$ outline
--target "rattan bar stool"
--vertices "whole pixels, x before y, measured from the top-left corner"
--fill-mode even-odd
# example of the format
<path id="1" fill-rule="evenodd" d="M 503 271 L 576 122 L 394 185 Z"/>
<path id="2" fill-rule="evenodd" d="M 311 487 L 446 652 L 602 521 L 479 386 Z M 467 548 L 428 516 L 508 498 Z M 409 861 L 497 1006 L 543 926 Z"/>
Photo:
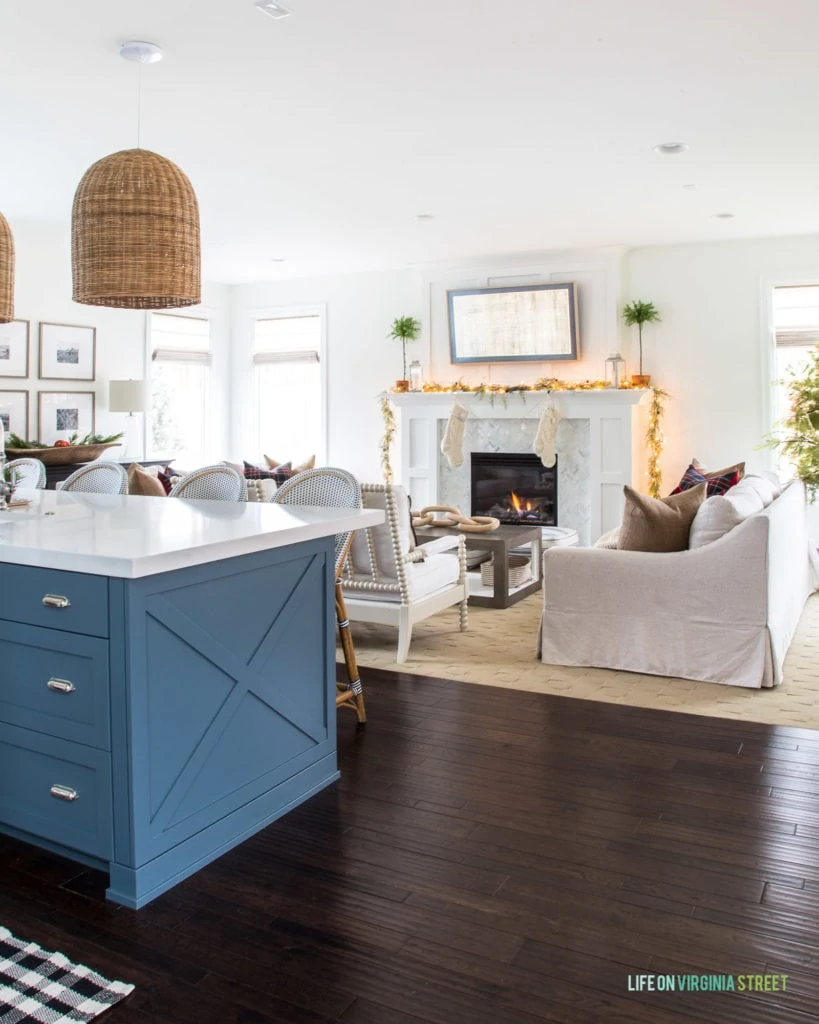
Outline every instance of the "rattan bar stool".
<path id="1" fill-rule="evenodd" d="M 247 501 L 247 486 L 244 476 L 232 467 L 224 464 L 218 464 L 199 468 L 183 476 L 172 488 L 169 497 L 197 500 Z"/>
<path id="2" fill-rule="evenodd" d="M 357 480 L 345 470 L 327 467 L 303 471 L 284 483 L 271 498 L 271 502 L 286 505 L 355 509 L 362 508 L 361 488 Z M 344 597 L 341 588 L 341 573 L 349 551 L 353 536 L 352 531 L 335 535 L 335 601 L 337 622 L 346 669 L 347 684 L 337 683 L 336 705 L 355 709 L 359 723 L 367 721 L 363 691 L 357 664 Z"/>
<path id="3" fill-rule="evenodd" d="M 47 476 L 46 467 L 40 460 L 29 457 L 22 457 L 7 463 L 6 468 L 14 472 L 14 481 L 16 486 L 26 489 L 45 489 Z"/>
<path id="4" fill-rule="evenodd" d="M 61 490 L 68 492 L 108 494 L 121 495 L 127 493 L 127 474 L 124 468 L 119 463 L 96 461 L 81 467 L 72 473 L 64 482 Z"/>

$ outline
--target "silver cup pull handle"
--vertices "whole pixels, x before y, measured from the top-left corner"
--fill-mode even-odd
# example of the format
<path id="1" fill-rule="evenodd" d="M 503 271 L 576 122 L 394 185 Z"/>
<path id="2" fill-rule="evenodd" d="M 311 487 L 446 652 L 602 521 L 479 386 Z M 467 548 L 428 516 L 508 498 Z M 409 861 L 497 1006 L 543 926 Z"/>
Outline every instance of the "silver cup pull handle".
<path id="1" fill-rule="evenodd" d="M 70 607 L 70 600 L 66 597 L 61 595 L 47 594 L 42 599 L 42 604 L 45 606 L 60 609 L 64 609 Z"/>
<path id="2" fill-rule="evenodd" d="M 79 795 L 77 791 L 73 788 L 57 784 L 50 787 L 50 792 L 53 797 L 70 802 L 78 799 Z"/>
<path id="3" fill-rule="evenodd" d="M 74 684 L 67 680 L 55 677 L 51 677 L 47 682 L 47 687 L 52 691 L 64 694 L 69 694 L 75 692 L 76 688 Z"/>

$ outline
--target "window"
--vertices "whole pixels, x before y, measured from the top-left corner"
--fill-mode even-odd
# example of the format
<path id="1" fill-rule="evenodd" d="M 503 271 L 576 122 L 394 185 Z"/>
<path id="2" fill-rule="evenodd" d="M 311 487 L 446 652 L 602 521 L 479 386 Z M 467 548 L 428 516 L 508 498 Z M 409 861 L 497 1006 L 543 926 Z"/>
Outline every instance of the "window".
<path id="1" fill-rule="evenodd" d="M 787 387 L 779 382 L 786 379 L 792 370 L 797 371 L 806 366 L 809 353 L 819 342 L 819 285 L 774 287 L 773 316 L 776 349 L 775 356 L 776 391 L 774 406 L 774 417 L 777 422 L 781 421 L 788 412 Z"/>
<path id="2" fill-rule="evenodd" d="M 321 367 L 322 317 L 318 314 L 258 318 L 254 321 L 253 356 L 258 451 L 281 460 L 302 461 L 314 454 L 323 455 L 323 408 Z"/>
<path id="3" fill-rule="evenodd" d="M 149 448 L 153 457 L 174 457 L 181 466 L 192 469 L 206 461 L 211 366 L 210 325 L 207 318 L 169 314 L 151 313 L 150 338 L 152 354 L 152 399 Z"/>
<path id="4" fill-rule="evenodd" d="M 775 423 L 782 421 L 789 412 L 787 385 L 786 381 L 792 371 L 798 372 L 807 367 L 809 353 L 819 342 L 819 285 L 775 286 L 773 292 L 773 319 L 775 338 L 775 377 L 773 413 Z M 780 471 L 787 472 L 792 470 L 790 464 L 780 456 Z"/>

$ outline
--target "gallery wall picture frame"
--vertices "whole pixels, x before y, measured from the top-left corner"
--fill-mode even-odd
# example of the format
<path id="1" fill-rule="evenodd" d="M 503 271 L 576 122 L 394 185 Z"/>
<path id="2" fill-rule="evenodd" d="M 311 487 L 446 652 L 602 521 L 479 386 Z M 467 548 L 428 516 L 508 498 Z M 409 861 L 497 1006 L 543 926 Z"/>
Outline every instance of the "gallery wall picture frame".
<path id="1" fill-rule="evenodd" d="M 30 359 L 30 322 L 26 320 L 14 320 L 8 323 L 0 323 L 0 378 L 25 378 L 29 377 Z"/>
<path id="2" fill-rule="evenodd" d="M 25 390 L 0 390 L 0 422 L 6 435 L 12 433 L 23 439 L 27 439 L 29 430 L 29 392 Z"/>
<path id="3" fill-rule="evenodd" d="M 80 438 L 95 431 L 95 393 L 91 391 L 86 392 L 74 391 L 61 392 L 57 391 L 38 391 L 38 426 L 37 437 L 44 445 L 51 446 L 58 440 L 69 440 L 75 433 Z"/>
<path id="4" fill-rule="evenodd" d="M 41 322 L 39 326 L 39 379 L 90 381 L 95 381 L 96 345 L 96 327 L 69 324 Z"/>
<path id="5" fill-rule="evenodd" d="M 574 283 L 551 284 L 453 290 L 447 291 L 451 357 L 451 362 L 569 361 L 579 359 L 579 342 L 577 289 Z"/>

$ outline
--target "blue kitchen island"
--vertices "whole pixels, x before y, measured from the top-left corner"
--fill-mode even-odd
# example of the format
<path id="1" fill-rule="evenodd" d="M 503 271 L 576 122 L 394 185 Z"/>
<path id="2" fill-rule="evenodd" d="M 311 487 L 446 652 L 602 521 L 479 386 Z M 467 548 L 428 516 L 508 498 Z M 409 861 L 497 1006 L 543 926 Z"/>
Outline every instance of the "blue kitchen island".
<path id="1" fill-rule="evenodd" d="M 110 873 L 108 899 L 133 908 L 141 907 L 337 779 L 335 717 L 334 534 L 381 522 L 381 512 L 294 508 L 275 505 L 31 491 L 29 506 L 0 513 L 0 830 Z"/>

